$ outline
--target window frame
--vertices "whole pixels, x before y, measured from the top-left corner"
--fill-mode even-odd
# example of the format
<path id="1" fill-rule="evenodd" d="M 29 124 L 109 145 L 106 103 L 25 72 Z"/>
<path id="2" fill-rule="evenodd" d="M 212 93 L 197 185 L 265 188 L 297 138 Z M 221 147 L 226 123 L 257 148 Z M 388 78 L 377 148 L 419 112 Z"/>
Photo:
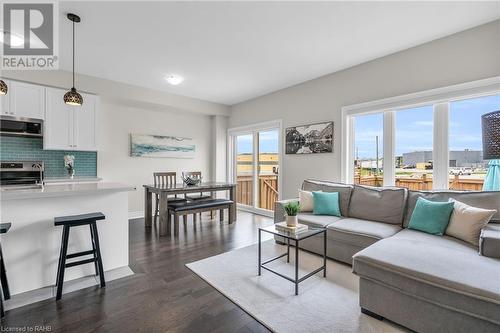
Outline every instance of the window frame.
<path id="1" fill-rule="evenodd" d="M 449 189 L 448 175 L 449 171 L 449 119 L 450 103 L 456 101 L 500 94 L 500 76 L 409 94 L 368 102 L 342 107 L 341 139 L 341 180 L 345 183 L 354 183 L 355 135 L 355 116 L 364 115 L 372 113 L 383 113 L 383 136 L 384 186 L 395 186 L 395 135 L 396 131 L 395 124 L 396 114 L 400 110 L 432 105 L 433 109 L 433 189 Z"/>

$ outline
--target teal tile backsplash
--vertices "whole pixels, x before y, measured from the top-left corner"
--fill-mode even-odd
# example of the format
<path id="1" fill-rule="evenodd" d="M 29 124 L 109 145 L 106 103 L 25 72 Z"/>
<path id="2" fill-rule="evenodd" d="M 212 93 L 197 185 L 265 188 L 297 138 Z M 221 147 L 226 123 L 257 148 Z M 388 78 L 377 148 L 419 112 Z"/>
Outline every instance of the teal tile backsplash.
<path id="1" fill-rule="evenodd" d="M 97 152 L 67 151 L 43 150 L 43 138 L 12 137 L 2 136 L 0 139 L 0 161 L 24 161 L 22 160 L 44 161 L 45 165 L 45 177 L 62 177 L 67 175 L 67 171 L 64 167 L 64 161 L 63 156 L 69 154 L 75 156 L 75 176 L 97 176 Z"/>

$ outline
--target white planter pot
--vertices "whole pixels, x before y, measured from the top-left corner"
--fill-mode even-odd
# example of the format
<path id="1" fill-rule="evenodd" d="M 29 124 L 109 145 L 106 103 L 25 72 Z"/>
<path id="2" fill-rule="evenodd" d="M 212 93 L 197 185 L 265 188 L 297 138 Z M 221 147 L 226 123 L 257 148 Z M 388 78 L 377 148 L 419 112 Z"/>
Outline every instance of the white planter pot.
<path id="1" fill-rule="evenodd" d="M 298 224 L 298 220 L 297 216 L 286 216 L 286 220 L 287 226 L 292 227 L 296 227 Z"/>

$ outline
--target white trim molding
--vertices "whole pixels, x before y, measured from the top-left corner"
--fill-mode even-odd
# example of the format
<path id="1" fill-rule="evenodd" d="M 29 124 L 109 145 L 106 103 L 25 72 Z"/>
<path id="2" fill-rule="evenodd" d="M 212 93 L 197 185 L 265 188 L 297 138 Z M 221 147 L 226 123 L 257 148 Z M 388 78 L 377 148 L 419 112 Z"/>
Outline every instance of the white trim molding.
<path id="1" fill-rule="evenodd" d="M 433 126 L 433 189 L 447 189 L 449 185 L 448 177 L 449 159 L 449 109 L 450 102 L 466 99 L 476 98 L 500 93 L 500 76 L 444 87 L 352 105 L 342 107 L 341 151 L 342 163 L 341 173 L 343 182 L 350 183 L 354 181 L 354 124 L 356 115 L 375 113 L 384 113 L 384 185 L 394 185 L 395 181 L 395 118 L 398 110 L 413 108 L 429 105 L 433 106 L 434 121 Z"/>
<path id="2" fill-rule="evenodd" d="M 439 88 L 403 95 L 367 102 L 342 107 L 342 111 L 343 115 L 350 115 L 368 113 L 374 113 L 392 110 L 404 109 L 442 102 L 446 102 L 463 99 L 467 99 L 487 95 L 493 94 L 500 91 L 500 76 Z"/>
<path id="3" fill-rule="evenodd" d="M 448 177 L 449 169 L 449 126 L 448 126 L 450 102 L 441 102 L 433 105 L 433 120 L 434 118 L 433 127 L 433 189 L 449 189 L 449 175 Z"/>

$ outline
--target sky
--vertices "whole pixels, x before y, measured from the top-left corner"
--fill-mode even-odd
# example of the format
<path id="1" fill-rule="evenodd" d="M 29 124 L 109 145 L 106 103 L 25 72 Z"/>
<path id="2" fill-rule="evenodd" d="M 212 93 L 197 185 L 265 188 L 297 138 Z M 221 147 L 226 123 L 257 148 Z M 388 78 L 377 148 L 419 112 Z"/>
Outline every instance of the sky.
<path id="1" fill-rule="evenodd" d="M 279 131 L 277 128 L 276 130 L 264 131 L 259 132 L 259 153 L 278 153 L 278 143 Z M 252 153 L 253 139 L 251 134 L 236 137 L 237 139 L 237 154 L 248 153 Z"/>
<path id="2" fill-rule="evenodd" d="M 500 110 L 500 95 L 489 96 L 452 102 L 450 103 L 449 130 L 449 144 L 450 150 L 462 150 L 466 149 L 477 150 L 482 150 L 481 119 L 481 115 L 493 111 Z M 433 140 L 433 116 L 432 105 L 397 111 L 396 116 L 396 155 L 401 155 L 406 152 L 425 150 L 432 150 Z M 363 116 L 357 116 L 355 120 L 355 145 L 357 149 L 359 158 L 376 158 L 376 136 L 379 135 L 379 157 L 383 156 L 383 114 L 374 114 Z"/>

